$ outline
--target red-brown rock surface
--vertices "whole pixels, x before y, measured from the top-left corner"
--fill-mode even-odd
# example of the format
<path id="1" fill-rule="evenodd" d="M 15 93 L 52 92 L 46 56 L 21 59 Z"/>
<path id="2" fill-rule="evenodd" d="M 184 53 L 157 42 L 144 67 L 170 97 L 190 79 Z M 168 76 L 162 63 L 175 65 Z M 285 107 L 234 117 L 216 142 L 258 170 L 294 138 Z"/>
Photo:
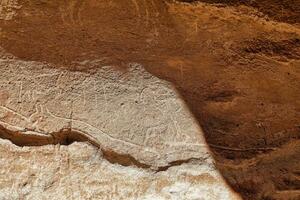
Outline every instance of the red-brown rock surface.
<path id="1" fill-rule="evenodd" d="M 154 76 L 169 81 L 174 85 L 188 109 L 184 109 L 186 114 L 190 110 L 201 127 L 218 169 L 228 184 L 245 199 L 300 199 L 300 156 L 299 152 L 300 120 L 300 2 L 291 0 L 277 1 L 264 0 L 244 1 L 203 0 L 195 1 L 183 0 L 179 1 L 165 0 L 134 0 L 130 1 L 118 0 L 45 1 L 27 0 L 23 1 L 4 0 L 0 2 L 0 42 L 2 63 L 0 67 L 3 72 L 8 73 L 10 69 L 19 70 L 23 75 L 27 65 L 42 65 L 51 73 L 58 70 L 66 70 L 72 73 L 81 73 L 95 77 L 103 66 L 113 66 L 114 73 L 130 73 L 129 64 L 136 63 L 142 66 Z M 0 91 L 0 104 L 4 105 L 9 97 L 9 91 Z M 143 152 L 138 156 L 122 149 L 135 158 L 144 156 Z M 159 149 L 162 156 L 168 147 L 165 146 Z M 150 165 L 157 164 L 149 161 L 142 164 Z M 0 82 L 10 76 L 2 75 Z M 119 124 L 111 125 L 117 130 Z M 13 109 L 20 109 L 17 103 Z M 111 110 L 118 109 L 112 104 Z M 193 119 L 189 113 L 187 119 Z M 20 79 L 14 75 L 16 82 Z M 145 120 L 145 116 L 139 117 Z"/>

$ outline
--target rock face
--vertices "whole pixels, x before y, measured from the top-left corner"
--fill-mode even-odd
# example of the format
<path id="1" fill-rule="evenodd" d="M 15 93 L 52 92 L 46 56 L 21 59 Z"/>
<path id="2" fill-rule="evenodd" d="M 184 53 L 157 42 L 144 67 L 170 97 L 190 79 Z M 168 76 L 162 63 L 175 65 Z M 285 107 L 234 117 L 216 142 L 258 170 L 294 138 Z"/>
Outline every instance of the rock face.
<path id="1" fill-rule="evenodd" d="M 286 0 L 225 0 L 71 0 L 67 1 L 55 0 L 50 1 L 30 0 L 0 0 L 0 111 L 1 161 L 5 167 L 1 171 L 2 199 L 39 198 L 42 193 L 52 195 L 54 199 L 80 199 L 85 198 L 130 199 L 235 199 L 234 194 L 222 179 L 246 200 L 261 199 L 287 200 L 300 199 L 299 154 L 300 124 L 300 12 L 300 1 Z M 65 165 L 68 159 L 70 168 L 60 171 L 56 166 Z M 97 181 L 99 173 L 105 175 L 100 185 Z M 85 187 L 86 182 L 90 182 L 95 190 Z M 35 179 L 28 175 L 32 170 L 34 175 Z M 76 191 L 88 191 L 79 195 Z M 79 179 L 86 181 L 80 185 Z M 77 169 L 76 177 L 72 172 Z"/>
<path id="2" fill-rule="evenodd" d="M 93 74 L 56 69 L 51 69 L 47 66 L 32 62 L 1 61 L 1 93 L 2 99 L 0 107 L 1 125 L 3 130 L 7 129 L 9 133 L 2 133 L 2 138 L 6 137 L 20 145 L 40 145 L 58 143 L 64 144 L 76 140 L 85 140 L 97 145 L 107 151 L 112 151 L 118 154 L 129 155 L 146 167 L 157 168 L 166 166 L 170 163 L 178 160 L 201 159 L 206 158 L 207 151 L 202 132 L 173 87 L 169 84 L 153 76 L 137 65 L 130 66 L 127 71 L 117 71 L 111 67 L 103 67 L 97 70 Z"/>
<path id="3" fill-rule="evenodd" d="M 11 20 L 15 15 L 16 17 L 16 11 L 21 7 L 16 0 L 2 0 L 0 3 L 0 20 Z"/>
<path id="4" fill-rule="evenodd" d="M 176 167 L 172 167 L 165 171 L 158 172 L 132 167 L 126 167 L 108 162 L 102 155 L 99 149 L 85 143 L 74 143 L 68 146 L 52 145 L 37 147 L 25 147 L 21 148 L 14 145 L 7 141 L 1 140 L 0 151 L 1 156 L 0 191 L 0 199 L 38 199 L 101 199 L 105 200 L 116 199 L 156 199 L 160 200 L 167 199 L 225 199 L 236 199 L 226 186 L 221 177 L 214 168 L 205 161 L 202 164 L 190 162 Z"/>
<path id="5" fill-rule="evenodd" d="M 10 60 L 0 60 L 1 80 L 1 102 L 0 109 L 1 123 L 1 138 L 8 139 L 22 148 L 15 146 L 7 141 L 1 140 L 1 163 L 3 167 L 1 174 L 1 199 L 10 199 L 80 199 L 191 199 L 195 198 L 212 199 L 235 199 L 234 195 L 222 180 L 215 168 L 210 155 L 201 130 L 174 89 L 170 84 L 155 77 L 147 72 L 139 65 L 133 64 L 125 71 L 118 71 L 111 67 L 103 67 L 96 70 L 93 74 L 59 69 L 52 69 L 48 66 L 40 63 L 19 61 L 15 59 Z M 44 146 L 42 147 L 23 147 L 25 146 Z"/>

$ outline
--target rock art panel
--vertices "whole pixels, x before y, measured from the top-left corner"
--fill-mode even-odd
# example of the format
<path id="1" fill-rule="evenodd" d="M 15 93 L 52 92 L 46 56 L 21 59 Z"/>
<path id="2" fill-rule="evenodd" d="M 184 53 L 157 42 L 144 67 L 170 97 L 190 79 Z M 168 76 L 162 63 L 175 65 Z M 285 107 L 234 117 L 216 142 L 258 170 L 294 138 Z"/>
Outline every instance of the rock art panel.
<path id="1" fill-rule="evenodd" d="M 176 160 L 207 158 L 208 154 L 201 130 L 172 86 L 168 83 L 148 74 L 139 64 L 132 64 L 127 71 L 117 71 L 111 67 L 102 67 L 93 74 L 57 69 L 49 69 L 45 65 L 31 62 L 14 62 L 1 60 L 1 90 L 1 103 L 0 107 L 1 125 L 4 129 L 17 132 L 21 135 L 29 135 L 48 138 L 53 137 L 58 133 L 65 130 L 76 132 L 106 150 L 110 149 L 121 154 L 129 154 L 141 162 L 155 168 L 164 166 Z"/>
<path id="2" fill-rule="evenodd" d="M 172 85 L 151 75 L 138 64 L 131 64 L 126 71 L 120 71 L 108 66 L 101 67 L 92 73 L 51 68 L 47 64 L 10 59 L 1 59 L 0 64 L 0 138 L 1 158 L 0 162 L 3 167 L 0 173 L 0 199 L 127 199 L 213 199 L 239 199 L 236 195 L 229 189 L 216 169 L 204 140 L 202 131 Z"/>

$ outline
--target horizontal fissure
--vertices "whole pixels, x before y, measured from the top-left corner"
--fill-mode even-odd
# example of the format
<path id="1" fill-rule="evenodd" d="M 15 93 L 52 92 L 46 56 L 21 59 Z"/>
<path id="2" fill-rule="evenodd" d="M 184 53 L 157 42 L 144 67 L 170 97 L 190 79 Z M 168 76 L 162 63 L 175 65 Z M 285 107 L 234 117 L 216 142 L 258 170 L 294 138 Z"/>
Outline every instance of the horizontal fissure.
<path id="1" fill-rule="evenodd" d="M 103 158 L 109 162 L 113 164 L 118 164 L 122 166 L 128 167 L 129 166 L 133 166 L 144 169 L 148 169 L 152 170 L 156 172 L 165 171 L 174 166 L 178 166 L 185 163 L 189 163 L 190 161 L 197 160 L 197 158 L 192 158 L 184 160 L 173 161 L 168 164 L 169 165 L 156 167 L 139 161 L 131 155 L 127 154 L 118 153 L 111 149 L 106 149 L 102 148 L 98 143 L 92 140 L 83 134 L 69 129 L 64 129 L 58 132 L 47 134 L 32 134 L 24 133 L 20 131 L 13 131 L 9 130 L 2 126 L 0 126 L 0 139 L 4 139 L 8 140 L 17 146 L 21 147 L 30 146 L 28 147 L 51 145 L 58 145 L 56 144 L 65 145 L 70 145 L 75 142 L 86 142 L 100 149 L 102 153 Z"/>

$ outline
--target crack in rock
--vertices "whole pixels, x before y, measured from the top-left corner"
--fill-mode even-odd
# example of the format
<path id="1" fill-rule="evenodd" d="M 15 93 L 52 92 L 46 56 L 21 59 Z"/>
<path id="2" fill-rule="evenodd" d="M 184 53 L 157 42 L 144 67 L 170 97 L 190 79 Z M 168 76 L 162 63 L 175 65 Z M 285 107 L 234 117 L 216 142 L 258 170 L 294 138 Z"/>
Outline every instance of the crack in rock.
<path id="1" fill-rule="evenodd" d="M 173 86 L 168 82 L 155 77 L 146 71 L 141 65 L 131 64 L 125 73 L 108 66 L 97 69 L 94 73 L 88 74 L 84 72 L 50 68 L 41 63 L 10 60 L 0 60 L 0 96 L 0 124 L 5 129 L 1 135 L 19 145 L 27 145 L 68 144 L 74 141 L 88 141 L 102 149 L 102 153 L 113 163 L 119 163 L 125 166 L 134 165 L 141 168 L 162 169 L 175 161 L 204 157 L 209 153 L 203 137 L 202 131 Z M 9 136 L 7 130 L 14 131 Z"/>
<path id="2" fill-rule="evenodd" d="M 70 145 L 75 142 L 87 142 L 96 147 L 100 149 L 103 158 L 112 164 L 118 164 L 125 167 L 129 166 L 133 166 L 144 169 L 149 169 L 156 172 L 167 171 L 171 167 L 178 166 L 187 163 L 199 161 L 201 160 L 198 158 L 191 158 L 184 160 L 178 160 L 170 162 L 168 165 L 164 166 L 157 167 L 153 166 L 140 162 L 132 156 L 128 154 L 121 154 L 116 152 L 111 149 L 106 149 L 102 148 L 98 143 L 90 139 L 85 135 L 70 129 L 64 129 L 60 131 L 55 133 L 51 133 L 47 135 L 45 134 L 31 134 L 29 130 L 25 135 L 24 132 L 14 131 L 9 130 L 0 125 L 0 138 L 3 139 L 8 140 L 12 143 L 20 147 L 31 146 L 35 146 L 58 145 L 56 144 L 65 145 Z"/>

